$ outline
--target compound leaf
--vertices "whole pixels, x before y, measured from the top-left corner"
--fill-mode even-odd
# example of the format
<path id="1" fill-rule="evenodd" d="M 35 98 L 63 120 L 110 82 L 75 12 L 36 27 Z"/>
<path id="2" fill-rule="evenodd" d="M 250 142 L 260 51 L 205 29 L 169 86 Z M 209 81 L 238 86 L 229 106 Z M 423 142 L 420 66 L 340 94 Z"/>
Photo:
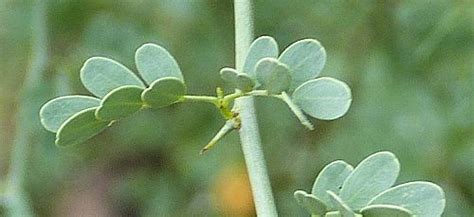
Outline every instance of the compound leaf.
<path id="1" fill-rule="evenodd" d="M 166 78 L 161 78 L 155 81 L 142 93 L 141 98 L 146 104 L 156 108 L 164 107 L 175 103 L 179 101 L 186 92 L 186 88 L 184 84 L 180 79 L 173 77 L 164 77 Z"/>
<path id="2" fill-rule="evenodd" d="M 275 58 L 262 58 L 257 64 L 255 70 L 258 82 L 263 85 L 263 86 L 269 93 L 274 94 L 279 94 L 284 91 L 288 89 L 291 81 L 291 77 L 290 72 L 287 66 L 281 63 Z"/>
<path id="3" fill-rule="evenodd" d="M 273 38 L 269 36 L 261 36 L 253 41 L 249 48 L 249 50 L 244 63 L 243 69 L 243 73 L 248 74 L 251 78 L 256 79 L 255 67 L 258 61 L 260 61 L 262 58 L 269 57 L 277 58 L 279 53 L 278 46 L 277 42 Z"/>
<path id="4" fill-rule="evenodd" d="M 151 85 L 155 80 L 166 77 L 174 77 L 179 79 L 183 82 L 183 76 L 178 64 L 171 54 L 167 50 L 160 46 L 151 43 L 147 43 L 138 48 L 136 52 L 135 57 L 136 66 L 140 74 L 147 84 Z"/>
<path id="5" fill-rule="evenodd" d="M 352 173 L 348 176 L 343 185 L 339 195 L 352 209 L 359 210 L 367 205 L 372 198 L 381 192 L 389 188 L 394 184 L 399 173 L 400 168 L 399 161 L 393 153 L 388 152 L 379 152 L 371 155 L 359 163 Z"/>
<path id="6" fill-rule="evenodd" d="M 85 96 L 77 95 L 73 95 L 69 96 L 64 96 L 53 99 L 48 102 L 41 107 L 40 112 L 40 119 L 43 126 L 48 130 L 52 132 L 56 132 L 65 121 L 72 116 L 77 113 L 85 109 L 99 106 L 100 100 L 94 97 Z"/>
<path id="7" fill-rule="evenodd" d="M 337 210 L 332 204 L 332 200 L 326 191 L 331 191 L 338 195 L 342 186 L 347 177 L 352 173 L 353 167 L 347 163 L 341 160 L 339 160 L 331 163 L 324 167 L 317 177 L 313 185 L 312 194 L 319 198 L 326 203 L 331 210 Z"/>
<path id="8" fill-rule="evenodd" d="M 322 216 L 325 214 L 326 210 L 326 205 L 319 199 L 313 195 L 312 195 L 300 190 L 299 190 L 294 193 L 294 196 L 299 205 L 300 205 L 313 215 L 318 215 Z"/>
<path id="9" fill-rule="evenodd" d="M 326 54 L 325 50 L 317 40 L 311 39 L 303 39 L 292 44 L 283 51 L 279 58 L 279 61 L 287 65 L 291 72 L 292 80 L 290 87 L 291 90 L 293 90 L 300 85 L 305 82 L 318 76 L 325 64 L 326 60 Z"/>
<path id="10" fill-rule="evenodd" d="M 305 112 L 313 117 L 324 120 L 331 120 L 336 119 L 344 115 L 348 110 L 352 101 L 350 88 L 343 82 L 332 78 L 323 77 L 317 79 L 311 80 L 304 83 L 295 90 L 292 96 L 294 103 L 298 105 Z"/>
<path id="11" fill-rule="evenodd" d="M 143 105 L 141 94 L 143 90 L 142 88 L 134 86 L 123 86 L 113 90 L 105 96 L 101 103 L 100 107 L 96 110 L 95 114 L 98 119 L 111 121 L 120 119 L 132 114 L 139 110 Z"/>
<path id="12" fill-rule="evenodd" d="M 140 87 L 144 87 L 144 85 L 140 79 L 131 71 L 127 68 L 121 64 L 114 60 L 102 57 L 92 57 L 86 61 L 81 69 L 80 76 L 82 82 L 85 88 L 95 95 L 101 98 L 111 91 L 121 86 L 128 85 L 132 85 Z"/>
<path id="13" fill-rule="evenodd" d="M 413 215 L 410 211 L 402 207 L 391 205 L 372 205 L 365 207 L 360 211 L 363 216 L 366 217 L 412 217 Z"/>
<path id="14" fill-rule="evenodd" d="M 95 113 L 96 108 L 89 108 L 77 113 L 68 119 L 62 124 L 57 133 L 55 143 L 59 146 L 64 146 L 62 147 L 70 146 L 82 143 L 106 129 L 110 122 L 96 119 L 94 112 Z"/>
<path id="15" fill-rule="evenodd" d="M 429 182 L 419 181 L 402 184 L 389 189 L 375 196 L 369 203 L 369 205 L 386 204 L 399 206 L 409 210 L 417 217 L 436 217 L 441 216 L 445 206 L 445 198 L 443 190 L 437 185 Z"/>

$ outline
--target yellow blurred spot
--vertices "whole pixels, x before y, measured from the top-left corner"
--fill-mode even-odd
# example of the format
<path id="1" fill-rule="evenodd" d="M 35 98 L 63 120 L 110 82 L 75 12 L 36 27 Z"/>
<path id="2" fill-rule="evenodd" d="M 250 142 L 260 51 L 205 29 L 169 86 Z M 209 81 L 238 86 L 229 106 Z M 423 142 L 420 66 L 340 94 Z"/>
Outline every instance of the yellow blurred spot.
<path id="1" fill-rule="evenodd" d="M 256 216 L 255 212 L 249 180 L 246 172 L 244 167 L 238 166 L 227 166 L 222 169 L 216 178 L 214 187 L 213 192 L 213 201 L 215 205 L 224 216 Z"/>

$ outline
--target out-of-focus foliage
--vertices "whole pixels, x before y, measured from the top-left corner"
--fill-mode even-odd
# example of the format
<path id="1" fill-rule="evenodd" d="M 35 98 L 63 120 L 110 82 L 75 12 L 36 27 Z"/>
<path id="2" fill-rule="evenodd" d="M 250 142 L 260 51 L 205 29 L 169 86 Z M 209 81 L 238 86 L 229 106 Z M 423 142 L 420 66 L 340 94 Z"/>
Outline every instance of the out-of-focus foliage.
<path id="1" fill-rule="evenodd" d="M 359 163 L 355 168 L 351 165 L 341 160 L 335 161 L 325 166 L 316 178 L 310 194 L 302 190 L 295 191 L 294 196 L 298 203 L 308 211 L 311 215 L 324 216 L 347 216 L 360 217 L 364 216 L 371 217 L 394 216 L 412 216 L 439 217 L 443 213 L 446 201 L 444 191 L 437 185 L 433 183 L 424 181 L 411 181 L 392 187 L 391 186 L 395 183 L 400 171 L 400 164 L 397 158 L 393 153 L 386 151 L 382 151 L 369 156 Z"/>
<path id="2" fill-rule="evenodd" d="M 343 159 L 352 164 L 379 150 L 390 150 L 399 157 L 402 168 L 397 184 L 412 180 L 428 180 L 439 184 L 446 192 L 447 202 L 445 216 L 474 216 L 474 108 L 474 5 L 468 0 L 374 1 L 313 1 L 309 0 L 281 1 L 258 0 L 255 6 L 256 35 L 273 35 L 280 45 L 280 51 L 290 43 L 302 38 L 317 38 L 326 49 L 328 60 L 321 76 L 331 76 L 346 82 L 352 89 L 353 103 L 347 115 L 335 122 L 315 121 L 315 131 L 306 131 L 281 100 L 257 99 L 257 109 L 267 163 L 279 212 L 283 216 L 305 216 L 305 211 L 297 205 L 292 196 L 294 190 L 310 185 L 321 168 L 330 161 Z M 123 120 L 82 146 L 60 149 L 54 145 L 54 134 L 40 128 L 39 117 L 31 117 L 33 141 L 30 147 L 27 189 L 38 216 L 65 216 L 85 212 L 101 216 L 187 216 L 254 215 L 245 180 L 243 159 L 236 135 L 232 135 L 202 157 L 197 154 L 224 121 L 210 104 L 185 104 L 158 110 L 146 110 Z M 233 65 L 233 13 L 231 1 L 180 0 L 150 1 L 93 1 L 51 0 L 48 4 L 48 33 L 50 55 L 46 81 L 42 84 L 43 90 L 32 97 L 29 108 L 37 112 L 41 103 L 56 96 L 74 93 L 87 93 L 79 81 L 79 70 L 85 60 L 92 56 L 105 56 L 119 61 L 134 70 L 134 51 L 143 43 L 152 42 L 166 47 L 178 61 L 186 79 L 189 93 L 214 94 L 215 86 L 225 86 L 219 75 L 219 68 Z M 14 119 L 24 74 L 30 62 L 31 40 L 31 1 L 0 0 L 0 132 L 0 176 L 6 176 L 15 126 Z M 218 200 L 216 194 L 227 195 Z M 228 92 L 233 89 L 225 85 Z"/>

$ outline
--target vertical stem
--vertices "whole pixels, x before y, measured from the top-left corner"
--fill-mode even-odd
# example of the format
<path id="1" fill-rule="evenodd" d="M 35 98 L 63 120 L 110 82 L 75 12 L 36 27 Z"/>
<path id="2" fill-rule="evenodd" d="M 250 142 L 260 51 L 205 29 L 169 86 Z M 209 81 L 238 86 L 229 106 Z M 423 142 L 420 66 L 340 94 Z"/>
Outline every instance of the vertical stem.
<path id="1" fill-rule="evenodd" d="M 236 105 L 240 114 L 241 124 L 240 134 L 241 144 L 250 180 L 257 216 L 269 217 L 278 216 L 276 209 L 269 179 L 267 172 L 259 134 L 253 97 L 249 96 L 236 99 Z M 253 38 L 253 26 L 251 0 L 234 0 L 235 20 L 235 30 L 236 70 L 241 71 L 249 47 Z"/>
<path id="2" fill-rule="evenodd" d="M 5 200 L 8 213 L 9 216 L 15 217 L 19 216 L 26 217 L 35 216 L 25 191 L 24 190 L 24 184 L 28 154 L 29 143 L 31 142 L 32 124 L 30 119 L 32 110 L 29 105 L 32 99 L 31 95 L 35 95 L 36 86 L 41 83 L 40 80 L 47 64 L 47 49 L 45 0 L 38 0 L 33 3 L 32 7 L 33 11 L 32 16 L 32 56 L 30 65 L 26 73 L 20 100 L 19 109 L 17 113 L 16 129 L 9 171 L 7 178 L 6 196 Z M 36 111 L 33 112 L 36 116 Z"/>

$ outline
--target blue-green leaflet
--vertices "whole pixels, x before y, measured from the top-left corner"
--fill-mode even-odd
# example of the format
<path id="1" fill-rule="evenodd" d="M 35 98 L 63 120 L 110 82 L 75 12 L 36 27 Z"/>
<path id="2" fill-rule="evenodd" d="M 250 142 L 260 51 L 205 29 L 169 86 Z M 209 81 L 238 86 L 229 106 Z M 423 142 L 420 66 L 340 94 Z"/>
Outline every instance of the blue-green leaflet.
<path id="1" fill-rule="evenodd" d="M 364 216 L 373 217 L 383 216 L 412 217 L 440 217 L 445 207 L 445 198 L 443 190 L 437 185 L 430 182 L 422 181 L 414 181 L 392 187 L 399 173 L 400 167 L 397 157 L 392 153 L 387 151 L 383 151 L 372 154 L 359 163 L 355 168 L 342 160 L 338 160 L 326 165 L 318 175 L 312 189 L 311 194 L 301 190 L 295 191 L 295 197 L 298 203 L 308 211 L 311 215 L 325 216 L 358 217 Z"/>
<path id="2" fill-rule="evenodd" d="M 205 96 L 187 95 L 187 89 L 182 72 L 175 58 L 164 48 L 156 44 L 146 43 L 137 49 L 135 55 L 136 73 L 117 61 L 104 57 L 93 57 L 85 61 L 80 73 L 81 80 L 85 87 L 96 97 L 86 96 L 67 96 L 54 99 L 44 105 L 39 113 L 44 127 L 53 132 L 58 131 L 57 138 L 64 138 L 65 132 L 72 132 L 79 140 L 57 139 L 62 146 L 81 143 L 100 132 L 112 123 L 127 117 L 144 108 L 160 108 L 183 102 L 204 102 L 214 104 L 226 121 L 231 121 L 237 127 L 240 123 L 238 110 L 231 108 L 233 101 L 240 97 L 253 96 L 278 98 L 285 102 L 303 125 L 312 130 L 313 125 L 305 114 L 324 120 L 332 120 L 343 116 L 349 108 L 351 103 L 351 96 L 349 87 L 343 82 L 332 78 L 316 78 L 323 68 L 326 61 L 326 55 L 325 50 L 317 40 L 311 39 L 300 40 L 290 45 L 280 54 L 276 40 L 269 36 L 262 36 L 254 40 L 249 49 L 243 67 L 241 71 L 230 67 L 224 67 L 220 72 L 222 79 L 235 88 L 235 92 L 225 95 L 218 87 L 217 96 Z M 86 120 L 91 123 L 97 123 L 99 127 L 81 135 L 82 130 L 75 130 L 73 123 L 79 123 L 68 119 L 86 110 L 89 112 L 79 117 L 88 117 L 79 120 Z M 93 116 L 98 122 L 93 121 Z M 62 131 L 58 129 L 67 129 Z"/>

